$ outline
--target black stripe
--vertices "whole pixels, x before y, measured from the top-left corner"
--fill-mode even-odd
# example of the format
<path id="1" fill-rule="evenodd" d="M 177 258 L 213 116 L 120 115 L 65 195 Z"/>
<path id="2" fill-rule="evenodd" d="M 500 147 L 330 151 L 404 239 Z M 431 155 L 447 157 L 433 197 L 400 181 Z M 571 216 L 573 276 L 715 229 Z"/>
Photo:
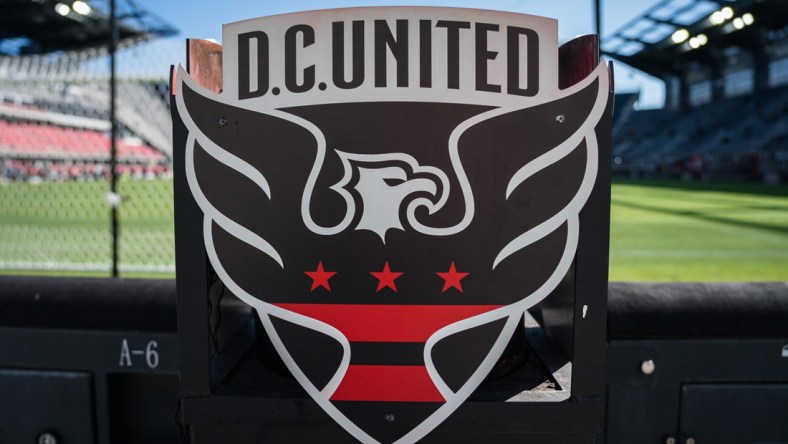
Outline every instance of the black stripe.
<path id="1" fill-rule="evenodd" d="M 351 364 L 356 365 L 424 365 L 423 353 L 425 344 L 421 343 L 395 342 L 353 342 L 351 345 Z"/>

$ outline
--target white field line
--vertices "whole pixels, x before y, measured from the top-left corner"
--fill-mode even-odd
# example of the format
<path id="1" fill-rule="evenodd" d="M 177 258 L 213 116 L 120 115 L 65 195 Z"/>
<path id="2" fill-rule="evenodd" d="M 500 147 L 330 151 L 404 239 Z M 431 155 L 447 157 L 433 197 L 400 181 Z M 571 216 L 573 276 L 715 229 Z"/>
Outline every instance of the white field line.
<path id="1" fill-rule="evenodd" d="M 756 251 L 734 250 L 696 250 L 692 251 L 678 250 L 611 250 L 610 257 L 635 258 L 788 258 L 788 251 L 784 250 L 762 250 Z"/>
<path id="2" fill-rule="evenodd" d="M 32 271 L 36 270 L 57 271 L 77 271 L 110 272 L 111 267 L 109 263 L 79 263 L 47 261 L 0 261 L 0 270 L 21 270 Z M 157 264 L 153 265 L 131 264 L 120 264 L 119 268 L 121 272 L 162 273 L 175 273 L 175 268 L 174 264 Z"/>

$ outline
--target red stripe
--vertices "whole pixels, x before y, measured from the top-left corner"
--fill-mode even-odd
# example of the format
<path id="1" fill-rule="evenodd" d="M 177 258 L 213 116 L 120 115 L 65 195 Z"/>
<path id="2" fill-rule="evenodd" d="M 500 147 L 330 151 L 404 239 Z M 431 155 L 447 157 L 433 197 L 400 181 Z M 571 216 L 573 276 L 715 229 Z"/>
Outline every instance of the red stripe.
<path id="1" fill-rule="evenodd" d="M 430 378 L 424 366 L 395 366 L 373 365 L 350 365 L 344 378 L 339 386 L 330 399 L 334 401 L 378 401 L 413 402 L 441 402 L 445 401 Z"/>
<path id="2" fill-rule="evenodd" d="M 333 326 L 342 332 L 350 342 L 425 342 L 433 333 L 450 324 L 501 307 L 497 305 L 368 305 L 346 304 L 275 304 L 280 307 L 321 321 Z"/>

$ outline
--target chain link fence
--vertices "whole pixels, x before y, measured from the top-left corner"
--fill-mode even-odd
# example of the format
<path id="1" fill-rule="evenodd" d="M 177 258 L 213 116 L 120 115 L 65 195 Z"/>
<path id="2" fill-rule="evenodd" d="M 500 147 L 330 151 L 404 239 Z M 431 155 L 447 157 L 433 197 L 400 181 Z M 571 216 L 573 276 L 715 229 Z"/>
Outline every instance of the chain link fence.
<path id="1" fill-rule="evenodd" d="M 0 273 L 26 273 L 108 275 L 112 267 L 111 205 L 118 205 L 120 225 L 118 249 L 120 276 L 141 275 L 165 276 L 174 274 L 174 248 L 168 68 L 183 59 L 183 42 L 177 39 L 129 43 L 117 53 L 117 104 L 118 194 L 110 194 L 110 122 L 109 57 L 105 49 L 97 49 L 30 56 L 0 56 Z"/>

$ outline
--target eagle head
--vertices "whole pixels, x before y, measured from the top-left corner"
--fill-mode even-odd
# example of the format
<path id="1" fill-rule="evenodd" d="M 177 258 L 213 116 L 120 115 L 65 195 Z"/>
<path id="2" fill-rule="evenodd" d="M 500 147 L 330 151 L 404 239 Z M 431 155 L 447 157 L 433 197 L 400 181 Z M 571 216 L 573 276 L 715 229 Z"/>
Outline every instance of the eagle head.
<path id="1" fill-rule="evenodd" d="M 402 219 L 404 209 L 410 214 L 419 206 L 425 206 L 431 214 L 442 206 L 442 196 L 448 192 L 448 180 L 445 174 L 437 168 L 421 166 L 412 156 L 402 153 L 370 154 L 356 154 L 337 151 L 344 167 L 344 176 L 332 189 L 342 189 L 354 194 L 356 210 L 361 215 L 354 218 L 358 221 L 354 230 L 368 230 L 378 235 L 385 245 L 387 231 L 391 229 L 405 230 Z"/>

